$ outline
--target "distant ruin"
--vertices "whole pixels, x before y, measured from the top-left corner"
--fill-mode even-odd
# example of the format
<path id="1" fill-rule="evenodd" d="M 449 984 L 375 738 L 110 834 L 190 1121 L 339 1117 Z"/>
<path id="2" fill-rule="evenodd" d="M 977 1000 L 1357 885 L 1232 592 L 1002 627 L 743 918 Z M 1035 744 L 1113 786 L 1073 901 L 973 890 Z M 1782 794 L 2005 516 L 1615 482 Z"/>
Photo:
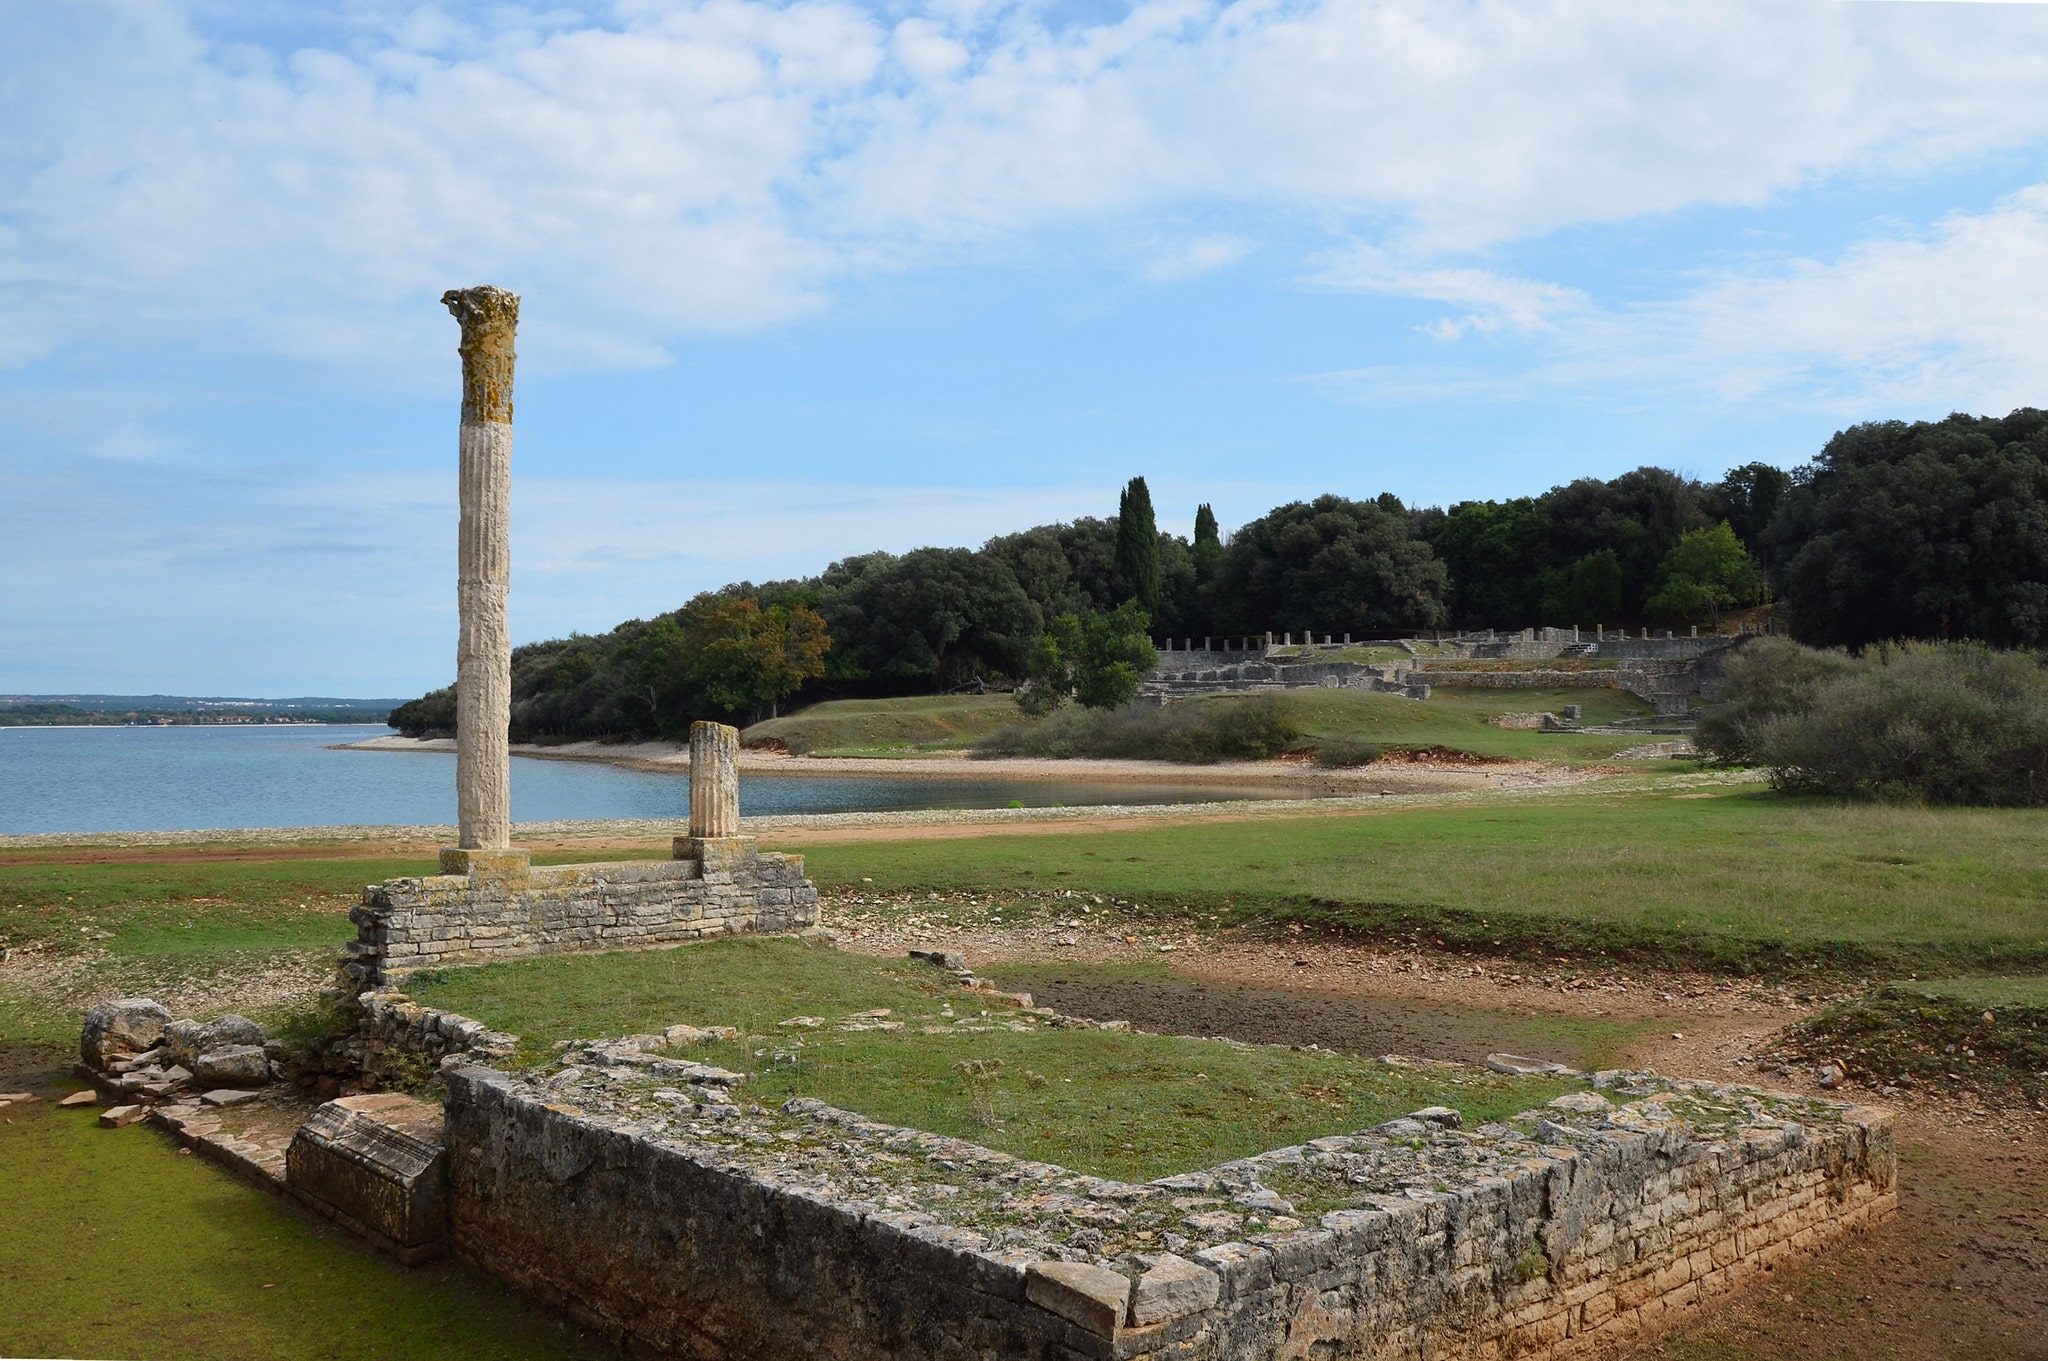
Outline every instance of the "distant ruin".
<path id="1" fill-rule="evenodd" d="M 1650 704 L 1657 715 L 1674 718 L 1688 714 L 1695 698 L 1715 699 L 1727 652 L 1745 642 L 1747 635 L 1652 633 L 1573 628 L 1446 634 L 1434 638 L 1354 639 L 1314 633 L 1199 639 L 1166 639 L 1155 672 L 1141 685 L 1140 696 L 1160 702 L 1209 694 L 1330 688 L 1386 692 L 1426 701 L 1433 685 L 1520 689 L 1612 688 L 1626 690 Z"/>

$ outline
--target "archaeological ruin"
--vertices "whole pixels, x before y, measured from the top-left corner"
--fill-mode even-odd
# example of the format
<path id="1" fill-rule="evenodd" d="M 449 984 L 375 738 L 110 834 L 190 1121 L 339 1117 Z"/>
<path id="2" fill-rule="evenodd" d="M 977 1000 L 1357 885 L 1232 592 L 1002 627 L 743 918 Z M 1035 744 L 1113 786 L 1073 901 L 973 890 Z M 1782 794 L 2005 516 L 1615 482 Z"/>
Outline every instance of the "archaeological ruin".
<path id="1" fill-rule="evenodd" d="M 442 850 L 439 874 L 388 879 L 365 888 L 325 1033 L 289 1043 L 238 1017 L 185 1023 L 144 998 L 95 1007 L 81 1037 L 80 1074 L 115 1102 L 104 1123 L 143 1119 L 409 1264 L 452 1251 L 638 1353 L 694 1359 L 822 1357 L 835 1361 L 1280 1361 L 1298 1358 L 1563 1358 L 1654 1335 L 1680 1314 L 1890 1213 L 1897 1203 L 1893 1120 L 1885 1110 L 1619 1071 L 1584 1075 L 1538 1064 L 1570 1090 L 1514 1117 L 1470 1127 L 1459 1110 L 1434 1105 L 1374 1126 L 1146 1182 L 1120 1182 L 797 1098 L 771 1107 L 749 1099 L 750 1076 L 691 1056 L 700 1044 L 761 1037 L 676 1023 L 658 1033 L 565 1040 L 542 1059 L 479 1020 L 420 1005 L 403 991 L 409 973 L 551 954 L 673 948 L 722 936 L 813 931 L 819 904 L 800 857 L 766 852 L 740 830 L 736 730 L 703 722 L 691 729 L 689 826 L 665 859 L 541 867 L 511 842 L 506 604 L 515 294 L 484 287 L 446 295 L 462 329 L 458 845 Z M 1327 683 L 1428 693 L 1423 659 L 1363 662 L 1317 655 L 1351 643 L 1162 651 L 1162 694 Z M 1723 640 L 1524 637 L 1436 646 L 1428 664 L 1590 656 L 1616 665 L 1579 672 L 1678 704 L 1702 687 Z M 996 990 L 941 955 L 932 991 L 965 1004 L 941 1029 L 1017 1034 L 1120 1025 L 1061 1015 Z M 299 1093 L 308 1118 L 269 1140 L 224 1118 L 268 1087 Z M 875 1012 L 803 1022 L 873 1030 Z M 1529 1061 L 1493 1055 L 1495 1071 L 1526 1077 Z"/>
<path id="2" fill-rule="evenodd" d="M 1414 638 L 1352 640 L 1350 635 L 1271 633 L 1258 637 L 1165 639 L 1156 668 L 1141 686 L 1140 695 L 1161 702 L 1210 694 L 1277 691 L 1316 687 L 1386 692 L 1426 701 L 1433 685 L 1509 689 L 1607 688 L 1625 690 L 1646 701 L 1661 718 L 1683 717 L 1697 701 L 1716 697 L 1727 655 L 1747 636 L 1641 631 L 1639 636 L 1599 626 L 1589 632 L 1575 627 L 1440 635 L 1426 641 Z"/>

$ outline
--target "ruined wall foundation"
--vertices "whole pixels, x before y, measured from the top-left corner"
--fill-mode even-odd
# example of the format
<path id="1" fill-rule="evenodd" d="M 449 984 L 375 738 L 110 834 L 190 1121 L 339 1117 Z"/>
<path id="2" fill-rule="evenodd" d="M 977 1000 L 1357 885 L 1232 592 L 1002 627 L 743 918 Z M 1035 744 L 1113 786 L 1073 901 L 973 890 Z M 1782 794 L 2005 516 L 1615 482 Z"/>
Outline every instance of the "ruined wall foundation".
<path id="1" fill-rule="evenodd" d="M 489 1270 L 645 1351 L 689 1358 L 1058 1358 L 1062 1361 L 1279 1361 L 1283 1358 L 1538 1358 L 1588 1355 L 1653 1334 L 1681 1312 L 1894 1209 L 1895 1150 L 1889 1112 L 1625 1074 L 1598 1074 L 1595 1086 L 1503 1123 L 1464 1132 L 1446 1109 L 1144 1185 L 1111 1182 L 798 1100 L 778 1110 L 698 1106 L 678 1092 L 637 1093 L 610 1079 L 593 1088 L 534 1087 L 498 1072 L 451 1072 L 447 1127 L 451 1234 L 459 1250 Z"/>
<path id="2" fill-rule="evenodd" d="M 686 859 L 534 867 L 522 874 L 450 874 L 392 879 L 365 889 L 361 905 L 350 913 L 359 937 L 345 948 L 343 969 L 363 986 L 382 987 L 421 967 L 478 964 L 545 954 L 658 947 L 732 934 L 793 932 L 816 926 L 817 891 L 804 876 L 802 856 L 759 851 L 750 838 L 729 838 L 695 847 L 698 853 Z"/>

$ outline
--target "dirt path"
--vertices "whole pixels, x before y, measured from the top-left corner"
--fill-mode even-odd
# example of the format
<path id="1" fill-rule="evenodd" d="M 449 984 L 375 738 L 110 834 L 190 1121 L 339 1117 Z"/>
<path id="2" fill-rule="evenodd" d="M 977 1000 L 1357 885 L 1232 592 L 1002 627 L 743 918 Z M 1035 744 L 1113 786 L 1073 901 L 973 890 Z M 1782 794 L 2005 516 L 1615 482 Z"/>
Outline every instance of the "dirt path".
<path id="1" fill-rule="evenodd" d="M 1817 1093 L 1812 1074 L 1782 1069 L 1762 1051 L 1773 1034 L 1829 999 L 1765 984 L 1695 975 L 1504 966 L 1437 952 L 1382 953 L 1333 942 L 1215 936 L 1074 914 L 1063 924 L 1005 928 L 939 921 L 946 904 L 926 902 L 888 917 L 861 903 L 830 904 L 847 948 L 889 955 L 915 944 L 959 952 L 974 966 L 1030 985 L 1041 1002 L 1078 1014 L 1127 1019 L 1144 1029 L 1469 1060 L 1497 1047 L 1573 1063 L 1603 1045 L 1609 1059 L 1671 1073 Z M 1634 1353 L 1638 1358 L 1937 1361 L 2048 1361 L 2048 1127 L 2038 1113 L 1936 1094 L 1900 1108 L 1901 1209 L 1891 1222 L 1678 1324 L 1671 1333 Z M 1849 1088 L 1839 1096 L 1876 1101 L 1876 1093 Z"/>

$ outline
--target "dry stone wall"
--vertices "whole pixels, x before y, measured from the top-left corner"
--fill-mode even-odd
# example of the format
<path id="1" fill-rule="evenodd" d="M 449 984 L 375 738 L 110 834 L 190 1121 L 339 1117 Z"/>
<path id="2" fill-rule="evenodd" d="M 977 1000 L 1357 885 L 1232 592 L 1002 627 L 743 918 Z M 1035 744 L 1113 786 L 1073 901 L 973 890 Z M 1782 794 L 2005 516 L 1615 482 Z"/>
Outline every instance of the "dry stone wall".
<path id="1" fill-rule="evenodd" d="M 1288 1358 L 1564 1357 L 1643 1337 L 1674 1315 L 1895 1208 L 1895 1152 L 1889 1112 L 1617 1072 L 1512 1120 L 1464 1131 L 1456 1112 L 1436 1107 L 1376 1128 L 1141 1185 L 1112 1182 L 797 1099 L 777 1111 L 681 1092 L 639 1072 L 577 1068 L 538 1085 L 479 1068 L 451 1071 L 447 1115 L 451 1233 L 460 1251 L 509 1281 L 650 1352 L 686 1357 L 961 1358 L 1272 1361 Z"/>
<path id="2" fill-rule="evenodd" d="M 392 879 L 369 887 L 351 916 L 359 936 L 345 948 L 343 969 L 361 986 L 379 988 L 419 968 L 480 963 L 556 953 L 659 947 L 728 934 L 791 932 L 816 926 L 817 891 L 804 876 L 802 856 L 758 851 L 747 837 L 700 843 L 693 858 L 532 868 L 517 874 L 450 874 Z"/>

